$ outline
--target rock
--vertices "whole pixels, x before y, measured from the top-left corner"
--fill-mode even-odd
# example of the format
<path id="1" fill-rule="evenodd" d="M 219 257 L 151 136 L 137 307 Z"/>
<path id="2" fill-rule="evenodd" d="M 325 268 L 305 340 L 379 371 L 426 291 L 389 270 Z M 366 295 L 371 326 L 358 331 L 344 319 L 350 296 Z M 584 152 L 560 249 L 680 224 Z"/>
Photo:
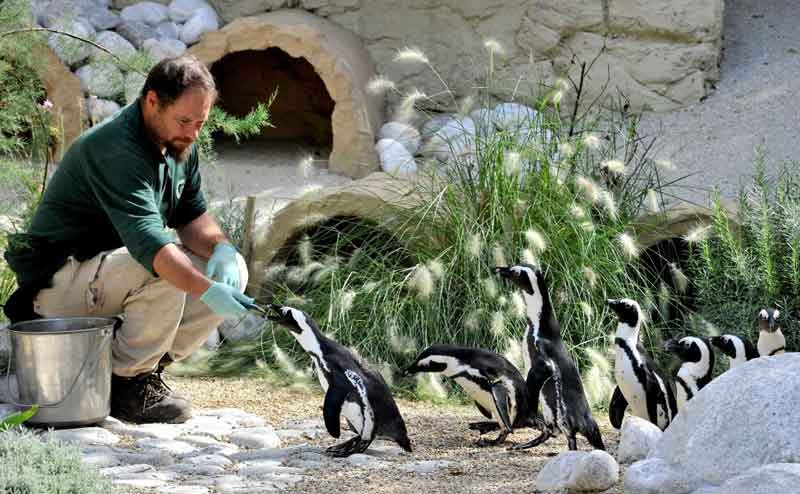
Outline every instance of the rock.
<path id="1" fill-rule="evenodd" d="M 136 48 L 129 41 L 117 33 L 112 31 L 102 31 L 96 37 L 95 42 L 99 45 L 107 49 L 117 56 L 123 59 L 136 54 Z M 99 61 L 107 61 L 110 57 L 104 52 L 97 48 L 93 48 L 92 55 L 93 59 Z"/>
<path id="2" fill-rule="evenodd" d="M 215 31 L 219 28 L 219 19 L 215 11 L 209 7 L 205 7 L 195 12 L 189 20 L 184 25 L 181 30 L 180 36 L 180 40 L 189 45 L 197 42 L 204 33 Z"/>
<path id="3" fill-rule="evenodd" d="M 713 494 L 767 494 L 796 492 L 800 483 L 800 464 L 794 463 L 777 463 L 754 468 L 730 479 L 717 489 Z"/>
<path id="4" fill-rule="evenodd" d="M 800 430 L 800 414 L 795 413 L 797 398 L 800 394 L 800 381 L 796 377 L 800 371 L 800 353 L 787 353 L 773 357 L 752 360 L 719 376 L 691 400 L 666 430 L 647 461 L 659 459 L 674 471 L 679 471 L 691 490 L 708 484 L 717 485 L 746 470 L 773 463 L 800 462 L 800 436 L 793 434 L 781 434 L 777 431 Z M 731 447 L 731 434 L 735 434 L 736 448 Z M 765 438 L 779 438 L 779 442 L 765 442 Z"/>
<path id="5" fill-rule="evenodd" d="M 88 15 L 88 20 L 96 30 L 100 31 L 113 29 L 119 25 L 122 21 L 121 17 L 117 14 L 104 9 L 94 9 Z"/>
<path id="6" fill-rule="evenodd" d="M 114 101 L 93 97 L 86 98 L 86 107 L 89 114 L 90 120 L 94 124 L 99 123 L 111 116 L 116 112 L 120 110 L 120 105 Z"/>
<path id="7" fill-rule="evenodd" d="M 150 1 L 143 1 L 127 7 L 123 8 L 120 14 L 123 21 L 128 22 L 141 22 L 151 26 L 155 26 L 169 19 L 169 12 L 167 7 L 161 4 Z"/>
<path id="8" fill-rule="evenodd" d="M 514 130 L 525 126 L 529 127 L 533 123 L 539 123 L 541 118 L 536 110 L 527 106 L 516 103 L 500 103 L 493 108 L 492 113 L 492 120 L 499 129 L 508 130 Z"/>
<path id="9" fill-rule="evenodd" d="M 623 0 L 616 0 L 609 4 L 609 27 L 615 30 L 620 30 L 628 32 L 669 32 L 676 36 L 681 35 L 689 40 L 696 41 L 717 40 L 721 35 L 721 26 L 718 20 L 722 17 L 723 5 L 723 0 L 713 0 L 699 3 L 688 0 L 667 1 Z"/>
<path id="10" fill-rule="evenodd" d="M 155 469 L 152 465 L 146 464 L 137 464 L 135 465 L 128 465 L 109 467 L 100 469 L 100 473 L 106 476 L 114 477 L 125 474 L 149 472 L 155 471 Z"/>
<path id="11" fill-rule="evenodd" d="M 79 40 L 58 34 L 53 33 L 48 36 L 48 43 L 58 57 L 65 65 L 74 66 L 86 59 L 91 54 L 92 46 Z M 75 20 L 71 22 L 62 21 L 52 27 L 82 38 L 91 40 L 94 34 L 93 29 L 88 26 L 84 23 Z"/>
<path id="12" fill-rule="evenodd" d="M 281 445 L 281 440 L 272 427 L 255 427 L 236 431 L 230 435 L 230 442 L 238 446 L 251 449 L 276 448 Z"/>
<path id="13" fill-rule="evenodd" d="M 184 433 L 183 428 L 172 424 L 151 423 L 151 424 L 132 425 L 126 434 L 136 437 L 152 437 L 164 439 L 173 439 Z"/>
<path id="14" fill-rule="evenodd" d="M 441 161 L 446 162 L 459 159 L 463 159 L 468 156 L 474 154 L 475 148 L 476 127 L 472 119 L 468 117 L 458 119 L 453 119 L 449 120 L 439 129 L 435 133 L 426 147 L 426 151 L 433 157 Z"/>
<path id="15" fill-rule="evenodd" d="M 264 328 L 266 324 L 263 318 L 254 314 L 248 313 L 244 318 L 238 321 L 228 319 L 223 321 L 218 328 L 220 333 L 224 339 L 234 342 L 252 338 L 258 336 Z"/>
<path id="16" fill-rule="evenodd" d="M 230 435 L 233 430 L 233 424 L 227 421 L 221 420 L 217 417 L 205 416 L 197 416 L 191 418 L 183 424 L 183 430 L 188 434 L 207 435 L 219 440 Z"/>
<path id="17" fill-rule="evenodd" d="M 223 474 L 227 471 L 224 466 L 216 465 L 207 465 L 188 463 L 178 463 L 169 467 L 169 471 L 171 471 L 181 475 L 204 476 L 215 476 Z"/>
<path id="18" fill-rule="evenodd" d="M 402 122 L 388 122 L 380 128 L 378 135 L 378 139 L 391 139 L 400 143 L 405 147 L 410 155 L 416 154 L 419 149 L 421 141 L 420 134 L 418 130 L 412 126 Z"/>
<path id="19" fill-rule="evenodd" d="M 127 104 L 133 102 L 140 94 L 145 82 L 146 77 L 144 75 L 131 71 L 125 75 L 124 89 L 125 95 L 125 100 Z"/>
<path id="20" fill-rule="evenodd" d="M 199 455 L 201 456 L 190 457 L 185 459 L 185 463 L 190 464 L 206 466 L 213 465 L 211 466 L 227 467 L 233 464 L 232 460 L 224 456 L 218 455 Z"/>
<path id="21" fill-rule="evenodd" d="M 619 466 L 612 456 L 604 451 L 595 450 L 590 452 L 580 451 L 568 451 L 560 454 L 548 462 L 539 473 L 535 481 L 536 489 L 542 491 L 601 491 L 611 488 L 619 481 Z"/>
<path id="22" fill-rule="evenodd" d="M 172 21 L 179 23 L 183 23 L 189 20 L 193 16 L 196 11 L 206 8 L 212 8 L 209 4 L 203 0 L 173 0 L 169 5 L 169 16 Z"/>
<path id="23" fill-rule="evenodd" d="M 82 445 L 113 445 L 120 442 L 120 438 L 116 435 L 107 430 L 100 427 L 88 427 L 84 428 L 72 429 L 50 430 L 46 435 L 55 440 Z"/>
<path id="24" fill-rule="evenodd" d="M 624 490 L 626 494 L 687 494 L 694 490 L 683 473 L 671 467 L 669 463 L 659 458 L 650 458 L 632 464 L 626 471 L 624 478 Z"/>
<path id="25" fill-rule="evenodd" d="M 99 468 L 105 468 L 114 467 L 122 464 L 122 462 L 110 447 L 104 446 L 101 448 L 83 448 L 83 454 L 81 458 L 82 464 L 90 467 Z"/>
<path id="26" fill-rule="evenodd" d="M 168 453 L 174 456 L 177 455 L 184 455 L 196 452 L 198 448 L 195 446 L 183 441 L 153 438 L 142 438 L 136 441 L 137 446 L 143 450 L 156 450 Z"/>
<path id="27" fill-rule="evenodd" d="M 119 9 L 139 3 L 140 0 L 110 0 L 114 8 Z M 165 6 L 169 4 L 170 0 L 154 0 L 159 3 L 165 5 Z"/>
<path id="28" fill-rule="evenodd" d="M 387 173 L 394 175 L 414 174 L 417 170 L 416 162 L 405 146 L 399 142 L 392 139 L 380 139 L 375 147 L 379 157 L 382 170 Z"/>
<path id="29" fill-rule="evenodd" d="M 447 114 L 442 115 L 438 115 L 431 118 L 424 123 L 421 132 L 421 136 L 425 138 L 429 138 L 431 137 L 448 122 L 454 119 L 453 115 Z"/>
<path id="30" fill-rule="evenodd" d="M 421 461 L 405 464 L 401 466 L 401 469 L 407 472 L 424 475 L 436 473 L 445 468 L 448 468 L 453 462 L 442 460 L 428 460 L 426 461 Z"/>
<path id="31" fill-rule="evenodd" d="M 198 410 L 194 415 L 198 417 L 203 416 L 208 416 L 215 417 L 228 422 L 238 427 L 252 428 L 253 427 L 262 427 L 267 425 L 265 420 L 260 416 L 235 408 L 219 408 L 217 409 L 210 409 Z"/>
<path id="32" fill-rule="evenodd" d="M 646 458 L 655 445 L 661 437 L 663 433 L 657 426 L 646 420 L 630 415 L 625 418 L 622 428 L 617 460 L 621 463 L 626 464 Z"/>
<path id="33" fill-rule="evenodd" d="M 120 69 L 109 63 L 90 63 L 79 68 L 75 73 L 81 81 L 81 85 L 84 91 L 102 98 L 107 98 L 112 99 L 123 93 L 124 87 L 124 77 Z"/>
<path id="34" fill-rule="evenodd" d="M 354 454 L 348 457 L 344 460 L 351 465 L 356 466 L 374 469 L 375 468 L 382 468 L 387 466 L 387 463 L 383 461 L 379 458 L 371 455 L 365 454 Z"/>
<path id="35" fill-rule="evenodd" d="M 145 40 L 156 37 L 156 32 L 155 28 L 142 22 L 132 22 L 124 21 L 116 27 L 116 31 L 133 44 L 137 49 L 141 48 Z"/>
<path id="36" fill-rule="evenodd" d="M 171 455 L 163 451 L 153 450 L 141 453 L 128 451 L 115 451 L 114 455 L 120 464 L 130 465 L 147 464 L 159 467 L 172 465 L 175 461 Z"/>
<path id="37" fill-rule="evenodd" d="M 151 39 L 143 41 L 142 48 L 147 51 L 154 62 L 158 62 L 165 58 L 172 57 L 176 57 L 181 55 L 185 52 L 187 48 L 186 44 L 179 40 L 175 39 Z"/>
<path id="38" fill-rule="evenodd" d="M 210 494 L 209 488 L 202 486 L 174 485 L 169 486 L 165 486 L 158 488 L 158 492 L 162 494 Z"/>
<path id="39" fill-rule="evenodd" d="M 162 39 L 177 40 L 180 35 L 180 27 L 176 23 L 171 21 L 167 21 L 160 24 L 156 27 L 156 34 L 158 39 Z"/>

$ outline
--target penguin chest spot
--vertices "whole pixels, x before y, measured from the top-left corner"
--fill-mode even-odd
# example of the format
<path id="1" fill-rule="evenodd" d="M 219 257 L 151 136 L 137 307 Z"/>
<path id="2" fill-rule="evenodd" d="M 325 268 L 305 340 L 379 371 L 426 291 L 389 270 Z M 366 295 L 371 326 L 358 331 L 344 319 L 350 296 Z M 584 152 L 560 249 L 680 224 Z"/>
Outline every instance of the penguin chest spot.
<path id="1" fill-rule="evenodd" d="M 498 418 L 494 402 L 492 395 L 473 381 L 462 377 L 459 377 L 454 379 L 457 384 L 476 402 L 492 414 L 493 418 Z"/>
<path id="2" fill-rule="evenodd" d="M 634 366 L 639 364 L 631 361 L 623 350 L 618 348 L 617 350 L 615 364 L 615 379 L 620 390 L 631 408 L 631 413 L 636 416 L 647 419 L 648 418 L 646 401 L 646 392 L 643 383 L 640 382 L 634 370 Z"/>
<path id="3" fill-rule="evenodd" d="M 364 423 L 364 417 L 361 406 L 357 402 L 346 400 L 342 407 L 342 414 L 352 426 L 357 434 L 361 434 Z"/>

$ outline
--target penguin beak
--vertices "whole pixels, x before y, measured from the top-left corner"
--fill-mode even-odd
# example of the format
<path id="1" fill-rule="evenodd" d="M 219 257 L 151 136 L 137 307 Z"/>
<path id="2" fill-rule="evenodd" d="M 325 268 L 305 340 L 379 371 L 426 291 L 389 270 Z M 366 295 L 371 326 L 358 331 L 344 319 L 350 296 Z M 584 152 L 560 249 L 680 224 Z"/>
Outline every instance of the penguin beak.
<path id="1" fill-rule="evenodd" d="M 507 279 L 513 279 L 513 274 L 508 267 L 496 266 L 494 269 L 495 274 Z"/>
<path id="2" fill-rule="evenodd" d="M 721 348 L 722 342 L 722 338 L 719 336 L 714 336 L 709 338 L 710 343 L 714 346 L 720 348 Z"/>
<path id="3" fill-rule="evenodd" d="M 620 300 L 618 299 L 607 299 L 607 301 L 606 302 L 610 309 L 612 309 L 615 313 L 619 315 Z"/>
<path id="4" fill-rule="evenodd" d="M 670 339 L 664 343 L 664 349 L 672 353 L 677 353 L 681 346 L 678 341 L 674 339 Z"/>

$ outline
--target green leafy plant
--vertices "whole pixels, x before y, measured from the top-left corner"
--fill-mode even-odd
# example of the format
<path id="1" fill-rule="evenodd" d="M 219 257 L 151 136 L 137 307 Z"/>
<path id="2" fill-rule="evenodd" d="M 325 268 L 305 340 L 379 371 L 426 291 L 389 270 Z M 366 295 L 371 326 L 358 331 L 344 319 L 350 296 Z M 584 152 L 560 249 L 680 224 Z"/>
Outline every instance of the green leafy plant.
<path id="1" fill-rule="evenodd" d="M 35 405 L 26 410 L 15 413 L 0 420 L 0 432 L 4 432 L 23 423 L 33 417 L 38 411 L 38 405 Z"/>

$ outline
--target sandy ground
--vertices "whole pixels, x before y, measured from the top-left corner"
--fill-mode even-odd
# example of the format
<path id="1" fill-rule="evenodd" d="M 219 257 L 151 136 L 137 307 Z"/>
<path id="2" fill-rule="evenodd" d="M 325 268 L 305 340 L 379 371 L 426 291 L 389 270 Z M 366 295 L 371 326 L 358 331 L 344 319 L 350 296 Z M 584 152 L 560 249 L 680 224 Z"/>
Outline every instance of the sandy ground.
<path id="1" fill-rule="evenodd" d="M 369 471 L 354 467 L 319 472 L 293 487 L 288 493 L 306 493 L 355 492 L 362 494 L 389 492 L 401 494 L 488 493 L 532 492 L 534 479 L 546 462 L 558 453 L 568 450 L 564 437 L 552 439 L 543 446 L 527 451 L 507 451 L 504 447 L 479 448 L 472 445 L 478 434 L 467 430 L 467 422 L 482 419 L 474 406 L 438 405 L 427 402 L 397 400 L 405 420 L 414 449 L 412 456 L 402 458 L 403 462 L 429 460 L 445 460 L 452 462 L 450 466 L 433 475 L 413 475 L 396 468 L 377 469 Z M 191 399 L 196 407 L 236 407 L 263 417 L 271 424 L 277 427 L 284 423 L 321 418 L 322 393 L 318 389 L 311 393 L 275 385 L 266 380 L 251 378 L 186 378 L 170 377 L 169 382 L 177 392 Z M 611 454 L 616 455 L 618 433 L 608 423 L 607 417 L 600 414 L 596 417 L 601 426 L 604 440 Z M 508 437 L 514 442 L 523 442 L 536 435 L 536 431 L 523 431 Z M 326 447 L 337 441 L 327 436 L 314 441 L 302 440 L 312 445 Z M 621 494 L 623 490 L 620 482 L 605 494 Z M 589 450 L 588 442 L 580 438 L 579 449 Z"/>

